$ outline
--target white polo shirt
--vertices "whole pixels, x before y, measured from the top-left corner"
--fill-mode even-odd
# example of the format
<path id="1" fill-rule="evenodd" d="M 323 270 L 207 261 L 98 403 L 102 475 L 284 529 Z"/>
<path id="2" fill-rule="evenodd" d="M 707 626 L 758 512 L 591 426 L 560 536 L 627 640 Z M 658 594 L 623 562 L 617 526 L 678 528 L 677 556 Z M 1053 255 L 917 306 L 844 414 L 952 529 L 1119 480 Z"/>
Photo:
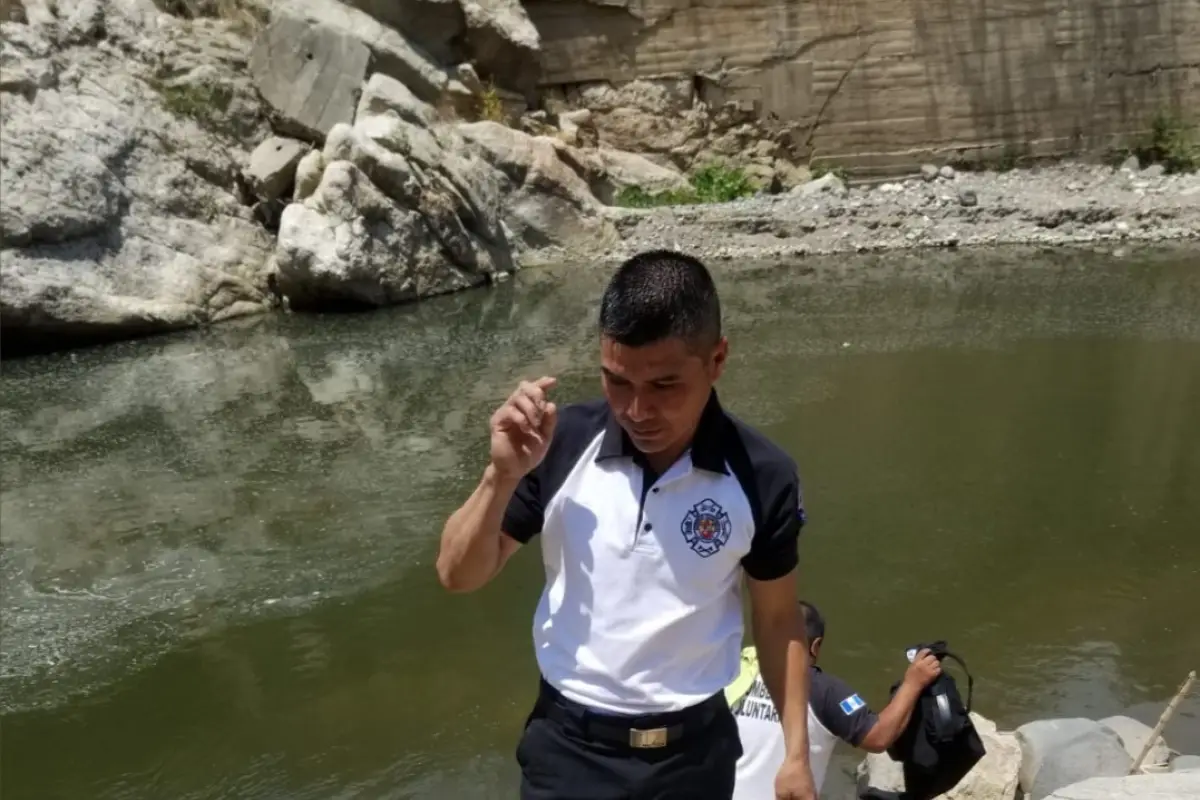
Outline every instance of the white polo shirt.
<path id="1" fill-rule="evenodd" d="M 504 516 L 502 530 L 524 544 L 540 533 L 546 584 L 534 616 L 533 635 L 537 661 L 544 679 L 569 699 L 598 710 L 630 715 L 685 709 L 722 691 L 738 673 L 743 626 L 739 584 L 743 572 L 760 581 L 780 578 L 796 567 L 798 537 L 805 518 L 795 463 L 784 451 L 723 410 L 713 391 L 689 451 L 661 475 L 655 475 L 601 400 L 562 407 L 549 451 L 540 466 L 522 480 Z"/>
<path id="2" fill-rule="evenodd" d="M 744 752 L 736 763 L 736 779 L 733 800 L 773 800 L 775 779 L 787 753 L 780 719 L 760 674 L 756 675 L 747 693 L 732 706 Z M 857 747 L 878 721 L 878 717 L 859 696 L 843 682 L 811 666 L 808 717 L 809 760 L 816 790 L 820 792 L 838 739 Z"/>

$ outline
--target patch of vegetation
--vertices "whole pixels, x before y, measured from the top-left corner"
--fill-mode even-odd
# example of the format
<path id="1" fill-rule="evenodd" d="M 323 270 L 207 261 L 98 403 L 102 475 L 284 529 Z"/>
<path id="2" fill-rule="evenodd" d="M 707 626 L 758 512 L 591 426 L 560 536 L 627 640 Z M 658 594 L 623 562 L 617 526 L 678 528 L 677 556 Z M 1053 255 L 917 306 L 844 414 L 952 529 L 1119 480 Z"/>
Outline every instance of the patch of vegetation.
<path id="1" fill-rule="evenodd" d="M 615 205 L 631 208 L 646 208 L 679 205 L 726 203 L 754 194 L 759 188 L 742 169 L 713 164 L 704 167 L 691 174 L 689 188 L 652 193 L 638 186 L 625 187 L 616 194 Z"/>
<path id="2" fill-rule="evenodd" d="M 169 111 L 179 116 L 189 117 L 210 128 L 216 128 L 222 116 L 230 107 L 234 94 L 230 87 L 212 83 L 178 84 L 174 85 L 157 82 L 153 86 L 161 95 L 164 107 Z"/>
<path id="3" fill-rule="evenodd" d="M 1153 118 L 1149 134 L 1131 148 L 1126 155 L 1131 154 L 1136 156 L 1142 165 L 1161 164 L 1167 173 L 1195 172 L 1200 169 L 1200 140 L 1195 127 L 1176 116 L 1161 112 Z"/>
<path id="4" fill-rule="evenodd" d="M 810 168 L 812 180 L 819 179 L 830 173 L 844 183 L 846 183 L 848 178 L 846 170 L 842 167 L 836 165 L 832 166 L 821 164 Z"/>
<path id="5" fill-rule="evenodd" d="M 504 124 L 506 120 L 506 113 L 501 99 L 494 84 L 489 81 L 479 99 L 479 107 L 478 111 L 480 119 Z"/>
<path id="6" fill-rule="evenodd" d="M 1003 173 L 1012 171 L 1017 167 L 1022 154 L 1021 150 L 1017 145 L 1007 144 L 996 159 L 994 165 L 995 171 Z"/>

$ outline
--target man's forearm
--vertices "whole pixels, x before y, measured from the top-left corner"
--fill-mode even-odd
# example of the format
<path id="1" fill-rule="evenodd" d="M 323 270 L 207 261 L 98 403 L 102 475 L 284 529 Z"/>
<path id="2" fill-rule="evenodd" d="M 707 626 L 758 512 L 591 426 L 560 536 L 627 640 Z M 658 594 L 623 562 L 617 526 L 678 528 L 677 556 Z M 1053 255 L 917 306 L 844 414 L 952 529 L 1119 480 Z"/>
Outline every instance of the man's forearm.
<path id="1" fill-rule="evenodd" d="M 480 482 L 470 497 L 447 521 L 443 529 L 437 567 L 439 579 L 444 587 L 452 591 L 472 591 L 481 587 L 494 577 L 501 565 L 503 556 L 501 525 L 504 513 L 519 481 L 499 475 L 489 464 Z"/>
<path id="2" fill-rule="evenodd" d="M 922 689 L 905 680 L 885 708 L 879 713 L 877 721 L 860 744 L 860 746 L 872 752 L 882 752 L 892 745 L 908 725 Z"/>
<path id="3" fill-rule="evenodd" d="M 797 626 L 793 620 L 776 620 L 754 624 L 754 634 L 762 678 L 779 713 L 784 735 L 787 758 L 807 761 L 809 756 L 808 728 L 809 656 L 806 642 L 796 635 Z"/>

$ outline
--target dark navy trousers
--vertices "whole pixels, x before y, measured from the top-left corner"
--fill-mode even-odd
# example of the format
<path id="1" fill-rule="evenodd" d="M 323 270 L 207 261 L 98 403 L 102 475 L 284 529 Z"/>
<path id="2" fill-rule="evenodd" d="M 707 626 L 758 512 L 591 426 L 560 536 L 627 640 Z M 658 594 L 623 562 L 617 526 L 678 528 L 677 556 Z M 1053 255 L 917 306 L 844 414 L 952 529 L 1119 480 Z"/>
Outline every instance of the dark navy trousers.
<path id="1" fill-rule="evenodd" d="M 634 717 L 598 713 L 567 699 L 542 680 L 536 705 L 528 718 L 515 754 L 522 773 L 520 800 L 730 800 L 734 789 L 735 767 L 742 750 L 736 722 L 722 693 L 683 711 Z M 632 746 L 634 741 L 659 746 Z"/>

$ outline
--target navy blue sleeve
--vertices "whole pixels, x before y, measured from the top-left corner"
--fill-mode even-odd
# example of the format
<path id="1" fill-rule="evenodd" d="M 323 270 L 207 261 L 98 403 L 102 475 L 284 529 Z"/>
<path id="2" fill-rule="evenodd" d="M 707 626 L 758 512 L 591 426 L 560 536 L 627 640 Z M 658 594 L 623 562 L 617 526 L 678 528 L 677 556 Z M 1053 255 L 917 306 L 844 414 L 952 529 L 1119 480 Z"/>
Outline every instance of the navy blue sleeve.
<path id="1" fill-rule="evenodd" d="M 743 570 L 751 578 L 761 581 L 777 580 L 791 572 L 798 564 L 798 542 L 801 529 L 806 521 L 797 466 L 788 454 L 755 429 L 731 417 L 731 438 L 727 441 L 728 464 L 742 487 L 751 506 L 755 528 L 748 553 L 742 559 Z"/>
<path id="2" fill-rule="evenodd" d="M 529 473 L 520 481 L 509 502 L 502 520 L 501 530 L 519 543 L 526 544 L 536 535 L 541 532 L 544 522 L 544 508 L 540 490 L 541 482 L 541 465 Z"/>
<path id="3" fill-rule="evenodd" d="M 783 467 L 765 464 L 759 468 L 757 475 L 761 507 L 750 549 L 742 561 L 745 572 L 752 578 L 762 581 L 775 580 L 790 573 L 798 564 L 798 542 L 801 529 L 806 519 L 802 501 L 799 480 L 793 465 Z"/>
<path id="4" fill-rule="evenodd" d="M 816 717 L 831 734 L 857 748 L 878 721 L 878 717 L 852 688 L 840 679 L 814 669 L 811 673 L 810 705 Z"/>

